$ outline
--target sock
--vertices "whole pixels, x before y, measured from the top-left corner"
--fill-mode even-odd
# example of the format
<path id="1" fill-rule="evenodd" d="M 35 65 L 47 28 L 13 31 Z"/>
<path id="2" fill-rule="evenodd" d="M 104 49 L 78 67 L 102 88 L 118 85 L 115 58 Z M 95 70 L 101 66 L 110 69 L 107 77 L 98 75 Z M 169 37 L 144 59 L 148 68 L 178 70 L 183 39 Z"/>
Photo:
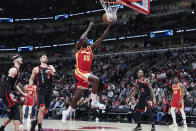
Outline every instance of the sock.
<path id="1" fill-rule="evenodd" d="M 97 94 L 95 94 L 91 93 L 92 104 L 93 103 L 96 101 Z"/>
<path id="2" fill-rule="evenodd" d="M 186 116 L 184 111 L 182 107 L 180 110 L 180 111 L 182 115 L 183 120 L 183 124 L 186 124 Z"/>
<path id="3" fill-rule="evenodd" d="M 176 119 L 175 108 L 173 107 L 171 107 L 171 113 L 173 121 L 173 124 L 176 124 Z"/>
<path id="4" fill-rule="evenodd" d="M 42 124 L 38 124 L 38 129 L 42 128 Z"/>

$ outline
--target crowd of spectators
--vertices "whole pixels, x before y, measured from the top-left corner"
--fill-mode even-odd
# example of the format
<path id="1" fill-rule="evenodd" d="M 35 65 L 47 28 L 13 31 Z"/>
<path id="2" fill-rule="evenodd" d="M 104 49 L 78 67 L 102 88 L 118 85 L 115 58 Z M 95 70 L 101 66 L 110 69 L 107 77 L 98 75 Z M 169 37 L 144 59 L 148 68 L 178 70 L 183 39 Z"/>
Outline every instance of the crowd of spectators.
<path id="1" fill-rule="evenodd" d="M 29 25 L 21 24 L 16 24 L 14 29 L 2 29 L 0 38 L 1 48 L 11 48 L 21 46 L 34 45 L 47 45 L 64 43 L 75 42 L 80 38 L 80 36 L 88 26 L 88 22 L 74 24 L 69 22 L 63 22 L 62 20 L 61 24 L 56 24 L 51 22 L 50 24 L 46 23 L 33 23 Z M 128 19 L 124 20 L 120 20 L 114 24 L 107 38 L 111 38 L 120 37 L 134 35 L 139 35 L 153 31 L 160 30 L 169 29 L 173 29 L 187 27 L 194 27 L 196 22 L 196 13 L 186 12 L 184 12 L 175 14 L 156 16 L 152 16 L 148 17 L 143 15 L 133 15 Z M 100 24 L 99 22 L 94 25 L 92 31 L 90 32 L 88 37 L 95 40 L 102 34 L 106 27 L 106 25 Z M 101 15 L 100 18 L 101 21 Z"/>
<path id="2" fill-rule="evenodd" d="M 151 82 L 156 95 L 157 103 L 157 122 L 162 122 L 163 118 L 169 114 L 169 109 L 171 98 L 172 93 L 171 88 L 172 82 L 174 77 L 178 77 L 185 88 L 185 106 L 185 110 L 192 110 L 188 113 L 194 112 L 196 107 L 196 66 L 194 49 L 189 48 L 185 49 L 163 52 L 156 52 L 146 53 L 132 54 L 106 55 L 97 56 L 94 60 L 92 67 L 92 73 L 98 76 L 104 84 L 104 90 L 99 92 L 99 101 L 106 104 L 106 112 L 116 111 L 113 109 L 117 108 L 119 111 L 119 107 L 129 107 L 130 111 L 126 111 L 132 114 L 137 101 L 137 98 L 126 104 L 126 99 L 131 93 L 134 89 L 135 81 L 137 79 L 135 67 L 145 62 L 149 63 L 151 64 L 146 64 L 140 69 L 144 69 L 145 75 Z M 61 75 L 61 78 L 53 82 L 53 99 L 50 106 L 50 111 L 49 116 L 55 118 L 60 118 L 62 111 L 66 109 L 69 105 L 74 95 L 76 88 L 76 84 L 77 82 L 74 76 L 74 69 L 75 59 L 66 59 L 68 60 L 63 60 L 52 63 L 56 69 Z M 36 64 L 30 63 L 25 63 L 21 68 L 22 73 L 21 76 L 21 81 L 23 84 L 27 84 L 33 67 Z M 90 102 L 89 96 L 91 89 L 90 87 L 88 91 L 87 89 L 79 102 L 77 108 L 80 112 L 82 108 L 85 112 L 85 110 L 89 110 Z M 6 72 L 11 65 L 7 65 L 0 69 L 2 73 L 0 76 L 1 84 L 6 75 Z M 130 74 L 126 73 L 130 70 L 134 71 Z M 1 110 L 3 108 L 2 101 L 0 106 Z M 76 116 L 82 116 L 76 114 Z M 134 118 L 134 114 L 132 117 Z"/>

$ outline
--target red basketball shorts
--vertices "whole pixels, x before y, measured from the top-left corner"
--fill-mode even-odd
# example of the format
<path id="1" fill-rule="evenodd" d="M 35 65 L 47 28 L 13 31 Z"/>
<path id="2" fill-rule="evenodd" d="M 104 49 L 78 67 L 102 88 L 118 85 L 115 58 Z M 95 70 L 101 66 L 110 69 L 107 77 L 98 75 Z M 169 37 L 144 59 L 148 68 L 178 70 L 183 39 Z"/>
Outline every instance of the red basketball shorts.
<path id="1" fill-rule="evenodd" d="M 75 71 L 75 76 L 78 81 L 77 86 L 77 88 L 83 88 L 88 89 L 88 78 L 90 75 L 90 73 L 86 71 L 84 71 L 80 69 L 77 68 Z"/>
<path id="2" fill-rule="evenodd" d="M 24 105 L 33 106 L 34 104 L 34 98 L 31 98 L 27 97 L 27 102 L 28 103 L 24 102 Z"/>
<path id="3" fill-rule="evenodd" d="M 182 101 L 182 102 L 179 106 L 179 103 L 180 99 L 173 99 L 171 103 L 171 107 L 180 108 L 184 108 L 184 101 Z"/>

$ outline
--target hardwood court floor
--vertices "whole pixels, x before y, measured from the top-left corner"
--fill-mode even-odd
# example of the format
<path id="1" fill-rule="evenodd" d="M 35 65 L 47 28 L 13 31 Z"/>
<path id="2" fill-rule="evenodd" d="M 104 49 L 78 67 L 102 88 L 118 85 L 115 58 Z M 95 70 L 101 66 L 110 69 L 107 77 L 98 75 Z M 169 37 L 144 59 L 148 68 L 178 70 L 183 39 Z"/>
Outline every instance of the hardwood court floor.
<path id="1" fill-rule="evenodd" d="M 44 128 L 44 131 L 132 131 L 132 129 L 136 126 L 135 124 L 121 123 L 100 122 L 94 122 L 76 121 L 68 121 L 65 123 L 63 123 L 59 120 L 44 120 L 42 127 Z M 196 131 L 196 128 L 190 128 L 184 129 L 181 127 L 175 128 L 177 129 L 172 129 L 167 126 L 161 126 L 157 125 L 156 127 L 156 131 Z M 29 131 L 30 127 L 30 122 L 25 121 L 22 128 L 21 127 L 21 131 Z M 151 131 L 151 126 L 149 125 L 142 125 L 142 131 Z M 14 131 L 13 125 L 11 122 L 5 129 L 5 131 Z M 2 124 L 4 120 L 5 119 L 0 119 L 0 124 Z"/>

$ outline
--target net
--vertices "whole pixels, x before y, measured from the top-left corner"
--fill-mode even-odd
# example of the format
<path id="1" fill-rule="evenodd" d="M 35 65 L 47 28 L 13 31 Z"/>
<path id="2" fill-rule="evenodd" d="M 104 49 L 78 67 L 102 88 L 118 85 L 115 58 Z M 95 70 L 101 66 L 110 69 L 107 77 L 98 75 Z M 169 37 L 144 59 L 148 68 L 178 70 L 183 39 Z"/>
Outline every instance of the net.
<path id="1" fill-rule="evenodd" d="M 118 20 L 117 19 L 117 12 L 119 8 L 120 4 L 120 3 L 115 0 L 100 0 L 100 2 L 102 5 L 105 11 L 107 16 L 107 20 L 110 22 Z"/>

